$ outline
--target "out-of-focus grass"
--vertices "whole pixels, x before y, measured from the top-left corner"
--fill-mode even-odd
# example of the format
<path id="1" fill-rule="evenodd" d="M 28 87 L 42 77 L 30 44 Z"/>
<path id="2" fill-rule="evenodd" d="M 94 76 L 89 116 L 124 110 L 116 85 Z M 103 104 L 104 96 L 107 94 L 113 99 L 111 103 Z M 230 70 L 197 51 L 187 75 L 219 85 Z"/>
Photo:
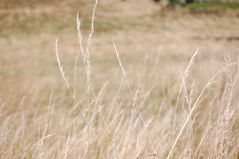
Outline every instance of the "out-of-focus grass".
<path id="1" fill-rule="evenodd" d="M 134 0 L 125 2 L 117 2 L 118 13 L 114 9 L 105 10 L 99 5 L 95 23 L 95 33 L 90 50 L 92 71 L 92 95 L 90 92 L 90 107 L 87 106 L 86 83 L 85 69 L 81 55 L 76 72 L 76 78 L 74 78 L 75 58 L 80 52 L 77 39 L 75 23 L 76 11 L 63 10 L 54 8 L 44 11 L 30 10 L 29 14 L 26 10 L 5 12 L 1 22 L 1 32 L 8 36 L 0 38 L 1 51 L 0 58 L 0 158 L 49 158 L 53 157 L 58 158 L 116 158 L 118 153 L 119 158 L 141 159 L 154 158 L 166 158 L 174 140 L 179 131 L 199 93 L 212 75 L 220 69 L 223 64 L 223 51 L 227 51 L 232 60 L 228 59 L 223 72 L 204 94 L 199 103 L 198 107 L 187 126 L 174 151 L 174 158 L 213 158 L 224 154 L 217 150 L 217 147 L 222 146 L 223 152 L 231 152 L 223 157 L 230 158 L 237 158 L 226 156 L 238 155 L 238 128 L 238 85 L 232 86 L 233 78 L 238 81 L 236 54 L 232 55 L 233 50 L 237 50 L 238 43 L 237 39 L 229 41 L 225 38 L 238 34 L 239 19 L 235 17 L 212 17 L 201 15 L 194 16 L 190 15 L 181 16 L 171 11 L 172 16 L 162 16 L 153 14 L 145 16 L 134 16 L 139 3 L 146 3 L 146 0 Z M 54 48 L 57 33 L 59 37 L 59 53 L 72 90 L 76 92 L 76 101 L 72 100 L 72 96 L 65 87 L 56 63 Z M 176 109 L 177 98 L 183 72 L 186 64 L 197 47 L 201 48 L 187 79 Z M 87 34 L 90 23 L 87 12 L 80 10 L 84 38 L 87 39 Z M 122 63 L 127 73 L 127 78 L 123 78 L 123 73 L 119 65 L 112 44 L 113 40 L 117 44 Z M 226 110 L 226 105 L 235 113 L 232 117 Z M 90 136 L 89 157 L 87 154 L 87 140 Z M 220 126 L 224 119 L 229 121 Z M 123 15 L 120 9 L 128 11 Z M 30 36 L 17 36 L 26 33 Z M 213 37 L 222 37 L 218 41 Z M 134 11 L 128 4 L 133 4 Z M 90 126 L 92 131 L 86 132 Z M 188 153 L 195 156 L 187 156 Z M 121 9 L 118 4 L 123 5 Z M 50 34 L 40 34 L 46 32 Z M 218 133 L 230 132 L 225 134 Z M 207 156 L 210 152 L 211 156 Z"/>
<path id="2" fill-rule="evenodd" d="M 75 21 L 76 13 L 79 12 L 83 22 L 82 25 L 82 31 L 88 31 L 90 24 L 90 12 L 86 9 L 92 7 L 92 2 L 70 0 L 70 1 L 63 3 L 58 3 L 54 0 L 46 1 L 47 0 L 37 1 L 32 0 L 28 1 L 13 0 L 11 1 L 4 0 L 0 2 L 0 36 L 8 36 L 22 34 L 27 35 L 37 33 L 51 33 L 58 34 L 64 31 L 73 33 L 76 29 L 74 25 L 75 25 Z M 165 27 L 165 29 L 172 28 L 171 22 L 172 23 L 182 16 L 186 16 L 179 13 L 168 13 L 171 14 L 180 14 L 171 18 L 169 22 L 169 18 L 160 16 L 160 23 L 154 23 L 148 22 L 144 20 L 145 16 L 133 17 L 117 17 L 112 14 L 110 8 L 116 7 L 110 3 L 111 6 L 103 5 L 97 11 L 101 13 L 105 12 L 109 12 L 106 17 L 102 16 L 97 16 L 97 19 L 95 23 L 95 27 L 96 33 L 109 32 L 113 32 L 119 30 L 124 30 L 136 27 L 139 28 L 144 28 L 147 30 L 155 27 L 151 25 L 160 25 Z M 226 9 L 231 9 L 235 10 L 239 8 L 239 3 L 219 2 L 216 3 L 212 2 L 204 3 L 194 3 L 182 6 L 185 8 L 187 8 L 193 11 L 201 12 L 222 11 Z M 151 15 L 163 15 L 157 12 L 152 12 Z M 110 13 L 113 16 L 108 16 Z M 145 21 L 143 26 L 142 23 L 143 21 Z M 154 20 L 159 20 L 157 19 L 151 19 Z"/>
<path id="3" fill-rule="evenodd" d="M 11 9 L 28 8 L 40 8 L 48 6 L 59 6 L 72 7 L 70 8 L 75 9 L 80 7 L 84 5 L 88 1 L 84 0 L 79 0 L 81 1 L 75 0 L 70 0 L 63 2 L 65 1 L 51 0 L 1 0 L 0 3 L 0 9 Z"/>
<path id="4" fill-rule="evenodd" d="M 20 35 L 27 35 L 35 33 L 49 33 L 58 34 L 63 31 L 65 32 L 67 31 L 72 33 L 76 30 L 74 26 L 75 24 L 75 15 L 72 14 L 72 17 L 69 16 L 65 18 L 60 18 L 56 16 L 50 17 L 44 16 L 44 15 L 36 17 L 32 16 L 26 17 L 22 17 L 18 15 L 13 16 L 11 19 L 16 19 L 14 20 L 10 20 L 6 19 L 1 22 L 0 23 L 0 29 L 1 27 L 0 34 L 1 36 Z M 123 28 L 124 26 L 119 21 L 113 20 L 107 20 L 101 19 L 103 20 L 97 20 L 95 23 L 95 30 L 97 30 L 97 33 L 112 31 L 118 30 Z M 86 19 L 82 25 L 82 29 L 83 31 L 87 31 L 90 25 L 90 21 Z"/>
<path id="5" fill-rule="evenodd" d="M 78 11 L 82 17 L 86 17 L 90 13 L 86 11 L 87 7 L 91 5 L 91 3 L 85 4 L 85 0 L 81 1 L 70 0 L 66 2 L 61 2 L 54 0 L 41 0 L 37 1 L 33 0 L 28 1 L 26 0 L 2 0 L 0 3 L 0 36 L 6 36 L 20 34 L 43 33 L 59 33 L 58 31 L 62 31 L 66 30 L 69 31 L 75 23 L 75 16 Z"/>
<path id="6" fill-rule="evenodd" d="M 55 12 L 46 13 L 48 12 L 44 12 L 36 13 L 38 12 L 29 13 L 27 11 L 23 11 L 14 13 L 10 12 L 0 12 L 0 36 L 21 35 L 27 35 L 35 33 L 49 33 L 58 34 L 62 32 L 70 32 L 72 33 L 76 31 L 75 24 L 75 20 L 77 11 L 68 11 L 53 13 Z M 106 32 L 110 31 L 111 32 L 136 25 L 136 22 L 127 21 L 128 23 L 120 19 L 114 18 L 104 19 L 106 18 L 98 18 L 95 23 L 95 29 L 97 33 Z M 90 20 L 87 16 L 83 16 L 82 22 L 83 21 L 81 28 L 83 31 L 87 31 L 90 27 Z"/>
<path id="7" fill-rule="evenodd" d="M 183 4 L 182 6 L 185 8 L 187 8 L 193 11 L 199 11 L 203 12 L 206 11 L 204 12 L 211 11 L 220 11 L 231 9 L 236 10 L 234 9 L 238 10 L 239 8 L 239 3 L 235 2 L 196 2 L 198 3 Z"/>
<path id="8" fill-rule="evenodd" d="M 0 8 L 3 9 L 17 8 L 26 7 L 35 7 L 39 5 L 49 5 L 55 2 L 57 2 L 57 0 L 1 0 L 0 3 Z"/>
<path id="9" fill-rule="evenodd" d="M 48 33 L 59 34 L 62 32 L 67 32 L 74 33 L 76 30 L 75 23 L 76 15 L 77 11 L 68 11 L 57 13 L 52 12 L 50 13 L 28 13 L 24 11 L 19 13 L 0 13 L 0 19 L 2 19 L 0 22 L 0 35 L 5 37 L 13 35 L 28 35 L 38 33 Z M 95 29 L 97 34 L 108 32 L 112 32 L 120 30 L 124 30 L 136 27 L 138 28 L 142 28 L 150 29 L 151 24 L 140 25 L 142 22 L 139 18 L 131 19 L 113 18 L 115 17 L 109 18 L 99 17 L 95 22 Z M 90 19 L 83 13 L 82 24 L 81 28 L 84 32 L 88 32 L 90 27 L 91 23 Z"/>

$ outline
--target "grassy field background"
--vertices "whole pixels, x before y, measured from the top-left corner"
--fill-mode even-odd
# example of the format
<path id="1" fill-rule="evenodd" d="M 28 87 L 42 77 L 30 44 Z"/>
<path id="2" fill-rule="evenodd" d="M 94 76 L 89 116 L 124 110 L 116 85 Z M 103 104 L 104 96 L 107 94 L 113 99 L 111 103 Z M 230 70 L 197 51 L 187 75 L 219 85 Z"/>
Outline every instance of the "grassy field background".
<path id="1" fill-rule="evenodd" d="M 78 1 L 72 0 L 59 2 L 55 0 L 46 1 L 2 0 L 0 4 L 0 158 L 131 158 L 167 158 L 172 150 L 171 158 L 238 158 L 238 132 L 239 128 L 238 117 L 238 73 L 239 13 L 236 6 L 223 8 L 221 4 L 216 10 L 202 10 L 203 6 L 199 6 L 200 10 L 196 10 L 191 6 L 173 9 L 169 8 L 165 9 L 161 5 L 145 0 L 117 1 L 100 0 L 96 10 L 96 17 L 94 25 L 95 31 L 90 49 L 91 82 L 87 84 L 87 79 L 84 60 L 81 55 L 76 26 L 76 16 L 78 11 L 81 21 L 81 28 L 84 40 L 83 47 L 87 44 L 86 40 L 91 26 L 91 15 L 94 1 Z M 55 51 L 55 41 L 59 36 L 58 47 L 60 56 L 66 76 L 69 80 L 70 88 L 67 89 L 58 67 Z M 114 49 L 113 41 L 117 47 L 122 67 Z M 198 47 L 200 52 L 193 56 Z M 73 93 L 76 99 L 71 99 Z"/>

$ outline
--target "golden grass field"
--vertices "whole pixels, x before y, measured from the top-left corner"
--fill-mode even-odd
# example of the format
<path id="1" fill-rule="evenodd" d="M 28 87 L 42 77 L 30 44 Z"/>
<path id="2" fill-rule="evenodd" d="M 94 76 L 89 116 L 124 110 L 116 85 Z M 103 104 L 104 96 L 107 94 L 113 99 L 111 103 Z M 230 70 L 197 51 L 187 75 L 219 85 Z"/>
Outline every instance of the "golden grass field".
<path id="1" fill-rule="evenodd" d="M 94 26 L 94 33 L 88 42 L 88 36 L 92 30 L 91 19 L 95 1 L 83 0 L 79 2 L 72 0 L 59 3 L 55 0 L 47 1 L 24 1 L 16 0 L 12 3 L 2 0 L 0 5 L 0 159 L 26 159 L 30 158 L 53 159 L 57 158 L 70 159 L 114 159 L 165 159 L 173 158 L 194 159 L 239 159 L 239 109 L 238 105 L 239 93 L 238 81 L 239 75 L 239 58 L 238 54 L 239 34 L 239 12 L 235 10 L 227 10 L 215 13 L 192 13 L 184 9 L 164 10 L 161 6 L 150 1 L 142 0 L 132 0 L 123 2 L 119 0 L 100 0 L 96 8 Z M 77 30 L 77 12 L 79 12 L 81 30 Z M 82 32 L 83 41 L 78 31 Z"/>

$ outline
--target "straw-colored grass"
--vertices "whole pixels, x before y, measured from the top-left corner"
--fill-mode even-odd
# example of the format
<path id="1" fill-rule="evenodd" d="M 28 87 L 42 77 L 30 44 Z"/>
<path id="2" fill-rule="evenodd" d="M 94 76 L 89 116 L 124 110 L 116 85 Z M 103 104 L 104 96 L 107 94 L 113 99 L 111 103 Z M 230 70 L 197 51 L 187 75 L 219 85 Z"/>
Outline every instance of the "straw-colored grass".
<path id="1" fill-rule="evenodd" d="M 42 68 L 50 70 L 37 70 L 46 75 L 45 79 L 37 85 L 33 82 L 33 86 L 28 86 L 28 82 L 10 90 L 5 89 L 8 95 L 24 87 L 22 94 L 14 98 L 0 98 L 0 158 L 20 159 L 31 158 L 61 158 L 65 159 L 98 158 L 120 159 L 183 158 L 237 159 L 239 147 L 238 89 L 239 66 L 237 54 L 233 54 L 221 56 L 213 54 L 205 54 L 205 49 L 197 49 L 195 53 L 181 54 L 164 54 L 150 53 L 129 55 L 120 52 L 129 51 L 134 51 L 131 47 L 140 52 L 144 45 L 153 46 L 146 42 L 153 37 L 145 35 L 140 45 L 125 44 L 126 48 L 120 49 L 123 41 L 128 39 L 121 39 L 122 34 L 116 34 L 114 40 L 103 40 L 106 46 L 103 51 L 111 53 L 102 53 L 96 46 L 101 44 L 94 40 L 94 25 L 98 2 L 96 0 L 93 9 L 89 34 L 84 34 L 81 29 L 82 22 L 78 14 L 76 20 L 77 39 L 72 47 L 76 47 L 76 54 L 64 54 L 65 51 L 73 52 L 68 48 L 63 48 L 67 43 L 62 35 L 55 43 L 55 52 L 48 56 L 55 61 L 41 61 Z M 30 69 L 41 68 L 26 58 L 24 62 L 33 64 Z M 54 52 L 54 39 L 52 39 L 52 52 Z M 24 77 L 19 77 L 15 81 L 24 79 Z M 36 80 L 40 75 L 32 79 Z M 153 47 L 147 50 L 152 51 Z"/>

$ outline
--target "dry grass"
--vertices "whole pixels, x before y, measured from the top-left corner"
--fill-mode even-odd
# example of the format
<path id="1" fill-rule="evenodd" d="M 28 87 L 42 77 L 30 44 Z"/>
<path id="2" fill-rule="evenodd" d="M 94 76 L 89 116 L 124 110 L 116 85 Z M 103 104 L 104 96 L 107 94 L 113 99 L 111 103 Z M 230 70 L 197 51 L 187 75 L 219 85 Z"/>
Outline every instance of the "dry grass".
<path id="1" fill-rule="evenodd" d="M 97 27 L 93 17 L 88 34 L 80 28 L 85 21 L 77 17 L 76 26 L 77 35 L 67 32 L 60 35 L 54 48 L 55 34 L 39 34 L 28 36 L 12 36 L 0 39 L 1 48 L 0 61 L 0 121 L 0 158 L 93 158 L 127 158 L 131 159 L 170 158 L 224 158 L 237 159 L 239 147 L 238 90 L 239 63 L 237 52 L 237 40 L 227 40 L 228 37 L 235 37 L 238 32 L 237 27 L 239 23 L 238 19 L 234 17 L 206 17 L 202 15 L 196 18 L 191 16 L 181 17 L 172 22 L 172 17 L 156 17 L 147 14 L 136 18 L 133 25 L 129 28 L 116 31 L 97 34 Z M 99 12 L 101 18 L 105 17 L 100 4 L 97 11 L 96 1 L 92 16 Z M 193 53 L 197 47 L 201 48 L 193 55 Z M 96 34 L 93 34 L 96 26 Z"/>

